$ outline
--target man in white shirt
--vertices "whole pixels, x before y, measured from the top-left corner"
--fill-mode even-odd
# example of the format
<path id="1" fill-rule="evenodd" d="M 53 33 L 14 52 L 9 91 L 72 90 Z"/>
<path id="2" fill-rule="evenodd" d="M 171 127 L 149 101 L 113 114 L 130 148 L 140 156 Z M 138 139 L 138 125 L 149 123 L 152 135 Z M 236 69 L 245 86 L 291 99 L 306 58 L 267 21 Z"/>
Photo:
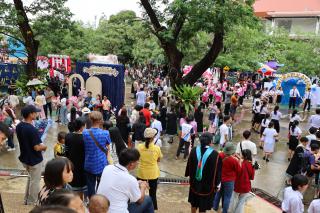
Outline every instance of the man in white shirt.
<path id="1" fill-rule="evenodd" d="M 319 108 L 317 109 L 316 110 L 316 114 L 311 116 L 309 120 L 309 123 L 310 127 L 314 127 L 319 130 L 320 130 L 320 108 Z"/>
<path id="2" fill-rule="evenodd" d="M 156 129 L 157 129 L 158 132 L 155 138 L 156 142 L 155 140 L 156 144 L 159 139 L 160 141 L 161 132 L 163 131 L 161 122 L 158 119 L 157 121 L 157 116 L 154 112 L 151 117 L 151 128 Z"/>
<path id="3" fill-rule="evenodd" d="M 230 116 L 225 116 L 223 120 L 224 120 L 223 124 L 221 125 L 219 129 L 220 133 L 220 146 L 223 147 L 226 142 L 228 142 L 230 135 L 229 129 L 229 125 L 231 121 L 231 120 Z"/>
<path id="4" fill-rule="evenodd" d="M 138 105 L 143 107 L 146 101 L 146 94 L 144 90 L 144 88 L 140 88 L 140 91 L 136 93 L 137 102 L 137 106 Z"/>
<path id="5" fill-rule="evenodd" d="M 294 110 L 296 106 L 297 97 L 298 99 L 300 96 L 300 94 L 297 88 L 295 87 L 297 86 L 293 86 L 293 87 L 290 91 L 289 96 L 290 94 L 289 105 L 289 109 L 293 108 Z"/>
<path id="6" fill-rule="evenodd" d="M 145 195 L 145 191 L 147 190 L 148 186 L 147 182 L 143 181 L 139 181 L 129 173 L 137 167 L 140 156 L 139 152 L 135 149 L 125 149 L 120 153 L 119 160 L 119 164 L 106 166 L 102 174 L 100 183 L 98 188 L 97 193 L 105 196 L 110 202 L 109 213 L 133 213 L 138 212 L 153 213 L 154 209 L 152 201 L 150 197 Z"/>
<path id="7" fill-rule="evenodd" d="M 257 155 L 257 151 L 256 144 L 251 141 L 250 140 L 251 132 L 247 130 L 246 129 L 243 133 L 244 140 L 241 143 L 240 141 L 237 145 L 236 152 L 240 157 L 242 154 L 242 150 L 249 149 L 251 152 L 253 157 Z"/>
<path id="8" fill-rule="evenodd" d="M 307 107 L 308 112 L 310 112 L 311 104 L 311 100 L 312 96 L 311 92 L 311 88 L 308 88 L 308 91 L 305 93 L 304 98 L 304 102 L 305 100 L 303 111 L 307 110 L 306 109 Z"/>
<path id="9" fill-rule="evenodd" d="M 189 154 L 189 149 L 191 142 L 191 135 L 194 134 L 193 128 L 191 124 L 190 123 L 194 120 L 190 118 L 192 117 L 187 117 L 186 120 L 187 123 L 183 123 L 180 128 L 180 138 L 181 138 L 179 143 L 176 155 L 176 161 L 179 157 L 183 146 L 184 146 L 184 160 L 186 161 Z"/>

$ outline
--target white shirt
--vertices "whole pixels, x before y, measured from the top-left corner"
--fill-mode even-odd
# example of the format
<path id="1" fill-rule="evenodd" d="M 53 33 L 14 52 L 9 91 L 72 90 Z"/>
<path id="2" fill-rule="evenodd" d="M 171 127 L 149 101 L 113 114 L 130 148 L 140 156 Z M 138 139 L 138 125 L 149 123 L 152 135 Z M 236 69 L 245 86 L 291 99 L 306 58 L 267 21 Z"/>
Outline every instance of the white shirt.
<path id="1" fill-rule="evenodd" d="M 281 206 L 282 210 L 288 213 L 303 213 L 304 211 L 304 206 L 302 202 L 303 197 L 301 193 L 299 191 L 295 191 L 291 188 L 293 187 L 286 187 L 284 193 L 284 198 Z"/>
<path id="2" fill-rule="evenodd" d="M 300 93 L 299 93 L 298 89 L 291 89 L 289 94 L 291 98 L 292 97 L 300 97 Z"/>
<path id="3" fill-rule="evenodd" d="M 260 107 L 260 114 L 264 114 L 265 115 L 269 113 L 268 108 L 267 110 L 267 106 L 263 106 L 262 110 Z M 261 105 L 261 107 L 262 107 L 262 106 Z"/>
<path id="4" fill-rule="evenodd" d="M 276 130 L 273 128 L 266 128 L 263 133 L 264 137 L 264 142 L 269 144 L 271 143 L 275 143 L 275 138 L 278 134 Z"/>
<path id="5" fill-rule="evenodd" d="M 311 91 L 310 93 L 309 91 L 305 93 L 304 98 L 307 99 L 311 99 L 312 97 Z"/>
<path id="6" fill-rule="evenodd" d="M 298 136 L 302 134 L 302 131 L 301 130 L 298 126 L 296 126 L 293 132 L 291 127 L 290 130 L 290 135 L 294 136 Z"/>
<path id="7" fill-rule="evenodd" d="M 143 106 L 144 106 L 146 99 L 146 93 L 144 91 L 140 91 L 136 93 L 137 103 L 138 105 Z"/>
<path id="8" fill-rule="evenodd" d="M 149 110 L 153 110 L 153 111 L 156 109 L 156 105 L 153 101 L 152 103 L 148 103 L 150 104 L 149 109 Z"/>
<path id="9" fill-rule="evenodd" d="M 62 98 L 60 102 L 61 106 L 66 106 L 67 99 L 66 98 L 63 98 L 63 100 Z"/>
<path id="10" fill-rule="evenodd" d="M 278 120 L 279 121 L 281 119 L 282 115 L 282 113 L 278 111 L 277 110 L 276 115 L 273 111 L 271 114 L 271 120 Z"/>
<path id="11" fill-rule="evenodd" d="M 266 126 L 267 128 L 270 122 L 270 119 L 263 119 L 261 123 L 261 126 L 266 128 Z"/>
<path id="12" fill-rule="evenodd" d="M 276 93 L 276 95 L 278 95 L 282 96 L 284 94 L 282 90 L 277 90 Z"/>
<path id="13" fill-rule="evenodd" d="M 320 199 L 316 199 L 312 201 L 308 209 L 308 213 L 319 213 L 320 211 Z"/>
<path id="14" fill-rule="evenodd" d="M 298 121 L 301 122 L 302 120 L 302 119 L 297 113 L 294 117 L 290 117 L 290 122 Z"/>
<path id="15" fill-rule="evenodd" d="M 257 151 L 256 144 L 251 141 L 247 140 L 243 140 L 245 141 L 240 142 L 237 144 L 236 153 L 240 154 L 241 156 L 241 149 L 240 144 L 241 142 L 242 150 L 249 149 L 251 151 L 252 155 L 257 155 Z"/>
<path id="16" fill-rule="evenodd" d="M 192 125 L 191 125 L 187 123 L 183 123 L 182 125 L 181 123 L 181 138 L 185 139 L 183 140 L 189 142 L 190 142 L 191 138 L 191 134 L 193 133 L 193 129 Z"/>
<path id="17" fill-rule="evenodd" d="M 306 149 L 311 150 L 310 144 L 312 140 L 317 140 L 317 138 L 314 134 L 311 134 L 306 136 L 308 138 L 308 142 L 306 146 Z"/>
<path id="18" fill-rule="evenodd" d="M 24 98 L 23 97 L 23 102 L 27 105 L 34 105 L 34 102 L 31 96 L 29 96 Z"/>
<path id="19" fill-rule="evenodd" d="M 151 125 L 151 128 L 157 129 L 158 131 L 158 132 L 155 138 L 156 140 L 159 139 L 162 131 L 162 125 L 160 121 L 156 120 L 154 120 Z"/>
<path id="20" fill-rule="evenodd" d="M 131 175 L 129 173 L 127 169 L 119 164 L 114 165 L 109 165 L 105 167 L 102 174 L 100 183 L 98 188 L 97 193 L 105 196 L 110 202 L 110 207 L 108 213 L 128 213 L 128 201 L 133 202 L 137 202 L 141 197 L 141 193 L 137 179 Z"/>
<path id="21" fill-rule="evenodd" d="M 220 136 L 221 134 L 220 141 L 220 145 L 224 145 L 227 141 L 225 141 L 225 138 L 229 138 L 229 128 L 226 124 L 222 124 L 219 129 L 220 131 Z"/>
<path id="22" fill-rule="evenodd" d="M 318 129 L 320 128 L 320 115 L 315 114 L 317 115 L 312 115 L 309 120 L 310 127 L 314 127 Z"/>

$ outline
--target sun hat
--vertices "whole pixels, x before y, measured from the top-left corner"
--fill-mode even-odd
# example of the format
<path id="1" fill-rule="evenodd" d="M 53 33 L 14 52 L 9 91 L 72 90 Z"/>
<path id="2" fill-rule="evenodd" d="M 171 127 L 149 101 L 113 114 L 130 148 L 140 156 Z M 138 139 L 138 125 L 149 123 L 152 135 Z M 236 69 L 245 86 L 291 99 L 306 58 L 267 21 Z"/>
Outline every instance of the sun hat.
<path id="1" fill-rule="evenodd" d="M 224 147 L 223 152 L 227 155 L 231 155 L 235 153 L 236 149 L 235 145 L 231 142 L 227 142 Z"/>
<path id="2" fill-rule="evenodd" d="M 82 109 L 82 113 L 84 114 L 88 114 L 92 112 L 91 111 L 89 108 L 85 107 Z"/>
<path id="3" fill-rule="evenodd" d="M 144 132 L 144 137 L 147 138 L 152 138 L 156 136 L 158 132 L 157 129 L 151 128 L 146 128 Z"/>

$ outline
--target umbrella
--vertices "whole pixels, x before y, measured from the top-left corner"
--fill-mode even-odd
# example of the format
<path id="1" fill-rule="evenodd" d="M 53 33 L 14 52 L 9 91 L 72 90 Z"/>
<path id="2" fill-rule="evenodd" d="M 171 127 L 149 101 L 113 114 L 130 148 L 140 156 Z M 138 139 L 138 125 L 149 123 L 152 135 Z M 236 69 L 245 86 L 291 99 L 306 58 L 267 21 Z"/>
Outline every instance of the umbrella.
<path id="1" fill-rule="evenodd" d="M 281 67 L 285 66 L 283 64 L 279 64 L 276 60 L 271 60 L 267 62 L 266 65 L 275 70 L 276 70 L 280 67 Z"/>
<path id="2" fill-rule="evenodd" d="M 257 72 L 263 74 L 265 76 L 269 76 L 273 75 L 274 72 L 275 74 L 276 70 L 273 69 L 267 65 L 262 65 L 258 70 Z"/>
<path id="3" fill-rule="evenodd" d="M 38 79 L 34 78 L 36 79 L 30 80 L 27 84 L 27 86 L 32 86 L 44 84 L 43 82 Z"/>

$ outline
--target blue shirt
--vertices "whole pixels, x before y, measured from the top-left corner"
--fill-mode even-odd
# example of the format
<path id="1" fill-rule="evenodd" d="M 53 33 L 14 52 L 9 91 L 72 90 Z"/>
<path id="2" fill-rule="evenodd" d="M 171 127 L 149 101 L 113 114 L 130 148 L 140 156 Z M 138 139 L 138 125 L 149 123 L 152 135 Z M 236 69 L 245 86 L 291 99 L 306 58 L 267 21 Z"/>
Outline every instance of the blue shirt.
<path id="1" fill-rule="evenodd" d="M 31 166 L 38 164 L 43 161 L 42 151 L 36 151 L 34 150 L 34 146 L 38 145 L 42 142 L 37 129 L 32 125 L 28 123 L 24 122 L 20 122 L 17 126 L 16 128 L 16 132 L 17 136 L 19 142 L 20 152 L 19 160 L 24 164 Z"/>
<path id="2" fill-rule="evenodd" d="M 103 130 L 99 128 L 93 128 L 89 129 L 85 129 L 83 132 L 83 136 L 85 152 L 85 160 L 84 167 L 85 171 L 86 171 L 92 174 L 101 174 L 105 166 L 108 164 L 107 159 L 105 153 L 101 151 L 94 141 L 90 135 L 89 131 L 92 131 L 93 135 L 97 141 L 101 146 L 107 150 L 106 146 L 110 144 L 111 142 L 110 136 L 108 131 L 107 130 Z"/>

